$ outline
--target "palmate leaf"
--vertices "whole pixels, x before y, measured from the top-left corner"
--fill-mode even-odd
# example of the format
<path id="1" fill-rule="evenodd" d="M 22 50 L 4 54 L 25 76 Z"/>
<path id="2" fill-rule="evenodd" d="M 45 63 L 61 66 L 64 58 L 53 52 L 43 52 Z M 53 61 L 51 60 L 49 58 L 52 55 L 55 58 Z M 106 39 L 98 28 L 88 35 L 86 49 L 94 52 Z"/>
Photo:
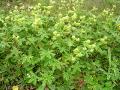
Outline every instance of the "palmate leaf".
<path id="1" fill-rule="evenodd" d="M 40 51 L 40 55 L 41 59 L 46 59 L 44 58 L 50 59 L 54 57 L 54 55 L 53 51 L 48 49 L 49 50 L 43 49 Z"/>
<path id="2" fill-rule="evenodd" d="M 93 77 L 91 76 L 85 76 L 85 80 L 88 84 L 92 84 L 94 81 L 93 82 Z"/>
<path id="3" fill-rule="evenodd" d="M 25 81 L 29 83 L 33 83 L 35 86 L 36 84 L 39 79 L 39 78 L 36 74 L 32 72 L 28 72 L 26 76 Z"/>
<path id="4" fill-rule="evenodd" d="M 51 85 L 52 83 L 55 79 L 53 75 L 53 72 L 49 70 L 46 70 L 48 71 L 43 71 L 45 72 L 41 73 L 41 78 L 40 76 L 39 80 L 42 81 L 42 85 Z"/>
<path id="5" fill-rule="evenodd" d="M 62 64 L 59 60 L 53 59 L 52 58 L 49 64 L 49 66 L 51 66 L 53 71 L 59 69 L 57 70 L 61 70 L 62 66 Z"/>

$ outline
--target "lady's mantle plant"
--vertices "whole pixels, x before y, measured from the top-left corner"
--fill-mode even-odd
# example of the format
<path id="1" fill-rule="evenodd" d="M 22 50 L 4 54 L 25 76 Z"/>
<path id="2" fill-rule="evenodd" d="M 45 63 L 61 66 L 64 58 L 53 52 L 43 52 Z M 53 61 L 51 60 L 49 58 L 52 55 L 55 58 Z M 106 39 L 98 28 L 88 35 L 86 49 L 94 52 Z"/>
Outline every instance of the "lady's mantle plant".
<path id="1" fill-rule="evenodd" d="M 10 85 L 29 85 L 27 84 L 33 85 L 39 90 L 44 90 L 46 87 L 50 90 L 71 90 L 80 88 L 84 90 L 113 90 L 119 87 L 120 74 L 119 69 L 120 64 L 119 59 L 120 61 L 119 53 L 120 47 L 120 32 L 117 28 L 112 10 L 107 9 L 102 12 L 98 14 L 95 14 L 96 11 L 94 9 L 90 11 L 84 11 L 78 8 L 81 4 L 81 2 L 78 3 L 77 0 L 75 1 L 77 2 L 72 4 L 68 3 L 66 7 L 66 3 L 64 2 L 59 3 L 61 6 L 56 7 L 57 3 L 50 2 L 50 5 L 45 5 L 39 4 L 34 7 L 29 7 L 25 10 L 24 7 L 18 7 L 16 6 L 14 10 L 12 10 L 6 15 L 1 14 L 0 19 L 0 82 L 2 89 Z M 56 11 L 55 8 L 59 8 Z M 61 9 L 63 7 L 64 11 Z"/>

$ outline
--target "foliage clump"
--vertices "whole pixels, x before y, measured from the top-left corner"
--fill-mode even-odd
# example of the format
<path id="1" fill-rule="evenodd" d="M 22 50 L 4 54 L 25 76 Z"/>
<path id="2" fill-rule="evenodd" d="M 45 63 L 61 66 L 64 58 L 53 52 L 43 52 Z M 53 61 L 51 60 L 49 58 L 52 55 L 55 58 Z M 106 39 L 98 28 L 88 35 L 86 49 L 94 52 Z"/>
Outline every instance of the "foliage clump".
<path id="1" fill-rule="evenodd" d="M 1 13 L 0 20 L 0 81 L 1 89 L 5 89 L 6 86 L 13 85 L 20 85 L 24 86 L 29 85 L 33 85 L 38 90 L 43 90 L 46 88 L 50 90 L 71 90 L 75 89 L 92 90 L 113 90 L 119 88 L 120 72 L 119 68 L 120 64 L 119 59 L 120 61 L 119 53 L 120 55 L 120 41 L 119 20 L 116 21 L 113 9 L 105 9 L 100 13 L 96 15 L 96 9 L 94 8 L 88 12 L 84 10 L 80 9 L 82 3 L 78 0 L 68 0 L 72 2 L 66 4 L 66 0 L 61 0 L 60 3 L 52 1 L 47 5 L 43 5 L 39 3 L 39 4 L 33 7 L 31 5 L 27 8 L 23 7 L 25 6 L 19 7 L 16 6 L 14 10 L 11 10 L 6 16 Z"/>

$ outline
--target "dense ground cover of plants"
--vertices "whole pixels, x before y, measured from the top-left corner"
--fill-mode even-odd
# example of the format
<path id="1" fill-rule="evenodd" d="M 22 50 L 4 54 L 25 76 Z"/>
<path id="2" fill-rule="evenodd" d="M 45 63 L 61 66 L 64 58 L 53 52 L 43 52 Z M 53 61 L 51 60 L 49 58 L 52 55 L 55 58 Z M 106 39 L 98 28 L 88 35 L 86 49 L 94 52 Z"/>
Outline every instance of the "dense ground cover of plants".
<path id="1" fill-rule="evenodd" d="M 104 9 L 102 12 L 98 13 L 96 8 L 91 9 L 93 10 L 88 11 L 81 9 L 83 1 L 77 0 L 61 0 L 55 1 L 51 0 L 47 3 L 40 3 L 34 7 L 32 6 L 26 7 L 22 6 L 16 7 L 12 10 L 11 10 L 6 14 L 1 11 L 0 14 L 0 90 L 4 90 L 13 86 L 19 85 L 18 86 L 20 90 L 26 90 L 27 87 L 35 88 L 37 90 L 119 90 L 120 88 L 120 27 L 120 22 L 119 17 L 114 16 L 114 11 L 115 5 L 110 9 Z"/>

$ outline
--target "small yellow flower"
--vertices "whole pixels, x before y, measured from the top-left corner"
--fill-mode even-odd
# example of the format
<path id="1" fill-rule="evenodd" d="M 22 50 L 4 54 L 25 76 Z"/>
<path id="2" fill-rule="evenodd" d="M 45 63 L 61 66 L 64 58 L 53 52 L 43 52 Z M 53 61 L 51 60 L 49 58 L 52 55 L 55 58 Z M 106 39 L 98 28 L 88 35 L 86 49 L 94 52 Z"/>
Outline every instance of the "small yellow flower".
<path id="1" fill-rule="evenodd" d="M 92 41 L 89 40 L 84 41 L 88 44 Z"/>
<path id="2" fill-rule="evenodd" d="M 76 57 L 82 57 L 84 55 L 80 52 L 76 54 Z"/>
<path id="3" fill-rule="evenodd" d="M 61 34 L 56 34 L 57 37 L 61 36 L 59 35 Z"/>
<path id="4" fill-rule="evenodd" d="M 5 17 L 6 20 L 9 20 L 10 18 L 10 16 Z"/>
<path id="5" fill-rule="evenodd" d="M 72 60 L 73 62 L 77 59 L 76 58 L 72 56 Z"/>
<path id="6" fill-rule="evenodd" d="M 68 14 L 74 14 L 74 11 L 70 10 L 69 9 Z"/>
<path id="7" fill-rule="evenodd" d="M 93 7 L 92 11 L 95 11 L 99 9 L 95 7 Z"/>
<path id="8" fill-rule="evenodd" d="M 37 15 L 35 15 L 35 18 L 33 22 L 32 26 L 37 29 L 40 25 L 41 26 L 42 23 L 40 17 L 39 19 Z"/>
<path id="9" fill-rule="evenodd" d="M 47 9 L 50 10 L 54 7 L 52 6 L 47 6 Z"/>
<path id="10" fill-rule="evenodd" d="M 80 16 L 80 19 L 85 19 L 85 16 Z"/>
<path id="11" fill-rule="evenodd" d="M 93 52 L 94 50 L 95 49 L 90 49 L 90 52 Z"/>
<path id="12" fill-rule="evenodd" d="M 52 0 L 50 0 L 51 5 L 52 4 L 55 4 L 56 2 Z"/>
<path id="13" fill-rule="evenodd" d="M 72 17 L 72 21 L 73 20 L 77 19 L 77 14 L 75 12 Z"/>
<path id="14" fill-rule="evenodd" d="M 78 38 L 76 38 L 76 41 L 80 41 L 80 39 Z"/>
<path id="15" fill-rule="evenodd" d="M 70 28 L 72 28 L 70 24 L 68 25 L 64 25 L 64 30 L 68 30 L 68 31 L 72 29 Z"/>
<path id="16" fill-rule="evenodd" d="M 96 19 L 93 19 L 94 22 L 96 22 Z"/>
<path id="17" fill-rule="evenodd" d="M 105 41 L 107 39 L 109 38 L 106 36 L 104 36 Z"/>
<path id="18" fill-rule="evenodd" d="M 113 5 L 113 8 L 116 8 L 116 5 Z"/>
<path id="19" fill-rule="evenodd" d="M 12 90 L 19 90 L 18 86 L 14 86 L 13 85 Z"/>
<path id="20" fill-rule="evenodd" d="M 61 12 L 60 14 L 59 12 L 58 17 L 61 18 L 62 16 Z"/>
<path id="21" fill-rule="evenodd" d="M 74 22 L 74 24 L 76 27 L 80 26 L 80 23 L 78 22 Z"/>
<path id="22" fill-rule="evenodd" d="M 30 74 L 28 74 L 27 75 L 30 79 Z"/>
<path id="23" fill-rule="evenodd" d="M 104 37 L 99 40 L 104 44 L 107 44 L 107 40 L 106 42 L 107 38 L 105 35 Z"/>
<path id="24" fill-rule="evenodd" d="M 117 29 L 120 30 L 120 24 L 117 24 Z"/>
<path id="25" fill-rule="evenodd" d="M 109 14 L 109 9 L 107 10 L 104 9 L 103 12 L 105 14 Z"/>
<path id="26" fill-rule="evenodd" d="M 94 44 L 91 45 L 91 48 L 95 48 L 96 46 L 95 42 Z"/>
<path id="27" fill-rule="evenodd" d="M 87 48 L 85 47 L 83 47 L 83 50 L 87 50 Z"/>
<path id="28" fill-rule="evenodd" d="M 56 31 L 54 31 L 53 34 L 55 35 L 59 32 Z"/>
<path id="29" fill-rule="evenodd" d="M 69 16 L 66 16 L 61 19 L 63 22 L 68 22 L 69 20 Z"/>
<path id="30" fill-rule="evenodd" d="M 18 9 L 18 6 L 15 6 L 15 9 Z"/>
<path id="31" fill-rule="evenodd" d="M 101 38 L 100 41 L 103 42 L 106 40 L 103 38 Z"/>
<path id="32" fill-rule="evenodd" d="M 38 6 L 41 6 L 41 3 L 38 3 Z"/>
<path id="33" fill-rule="evenodd" d="M 72 39 L 75 40 L 77 38 L 74 36 L 72 36 Z"/>
<path id="34" fill-rule="evenodd" d="M 24 5 L 19 8 L 21 9 L 25 9 L 25 6 Z"/>

